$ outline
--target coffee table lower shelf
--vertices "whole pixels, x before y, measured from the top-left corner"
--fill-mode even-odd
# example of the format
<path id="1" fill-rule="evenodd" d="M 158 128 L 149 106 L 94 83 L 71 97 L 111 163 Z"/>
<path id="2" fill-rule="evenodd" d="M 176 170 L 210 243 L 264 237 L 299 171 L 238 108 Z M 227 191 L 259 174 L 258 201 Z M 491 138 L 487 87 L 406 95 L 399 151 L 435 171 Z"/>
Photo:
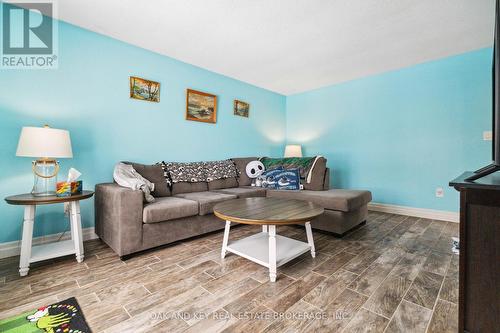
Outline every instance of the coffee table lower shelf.
<path id="1" fill-rule="evenodd" d="M 265 232 L 263 232 L 238 240 L 230 242 L 226 248 L 226 250 L 240 256 L 250 260 L 261 265 L 269 268 L 269 234 Z M 311 250 L 311 246 L 307 243 L 295 240 L 284 236 L 276 235 L 276 268 Z"/>
<path id="2" fill-rule="evenodd" d="M 231 221 L 227 220 L 226 223 L 221 253 L 221 258 L 225 258 L 226 252 L 231 252 L 254 262 L 268 268 L 271 283 L 276 281 L 278 267 L 307 252 L 310 252 L 312 257 L 315 258 L 315 250 L 313 237 L 310 222 L 305 222 L 305 226 L 307 238 L 307 243 L 276 234 L 276 225 L 262 225 L 262 232 L 253 235 L 236 241 L 229 242 L 229 237 Z"/>

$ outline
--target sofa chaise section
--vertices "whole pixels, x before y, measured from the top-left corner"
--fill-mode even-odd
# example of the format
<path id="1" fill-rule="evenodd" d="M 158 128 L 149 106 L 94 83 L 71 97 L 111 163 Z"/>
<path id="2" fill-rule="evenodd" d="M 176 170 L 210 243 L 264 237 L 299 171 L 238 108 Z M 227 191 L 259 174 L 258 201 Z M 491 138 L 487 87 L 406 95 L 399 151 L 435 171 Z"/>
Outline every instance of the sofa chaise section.
<path id="1" fill-rule="evenodd" d="M 306 190 L 298 191 L 267 190 L 267 197 L 294 199 L 312 202 L 324 208 L 325 213 L 313 220 L 311 224 L 313 228 L 334 233 L 338 235 L 342 235 L 361 223 L 366 220 L 368 210 L 367 205 L 372 199 L 371 191 L 336 189 L 329 189 L 331 190 L 317 191 Z"/>
<path id="2" fill-rule="evenodd" d="M 331 189 L 332 190 L 318 191 L 303 190 L 301 191 L 291 191 L 269 190 L 267 196 L 272 197 L 294 199 L 312 202 L 321 206 L 326 209 L 347 212 L 353 211 L 366 204 L 372 200 L 371 192 L 367 191 L 359 190 Z"/>

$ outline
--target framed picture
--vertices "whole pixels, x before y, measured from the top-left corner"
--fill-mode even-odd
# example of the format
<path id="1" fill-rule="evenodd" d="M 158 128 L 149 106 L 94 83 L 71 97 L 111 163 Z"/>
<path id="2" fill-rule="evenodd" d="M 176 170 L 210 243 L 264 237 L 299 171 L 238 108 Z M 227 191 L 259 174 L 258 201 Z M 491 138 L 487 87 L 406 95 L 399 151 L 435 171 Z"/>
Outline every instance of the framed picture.
<path id="1" fill-rule="evenodd" d="M 236 100 L 234 100 L 234 115 L 245 117 L 249 118 L 249 112 L 250 104 L 247 103 L 242 101 Z"/>
<path id="2" fill-rule="evenodd" d="M 186 119 L 196 121 L 211 123 L 216 123 L 217 109 L 217 96 L 211 94 L 193 90 L 189 89 L 187 90 L 186 105 Z"/>
<path id="3" fill-rule="evenodd" d="M 160 102 L 160 83 L 136 77 L 130 77 L 130 98 L 154 102 Z"/>

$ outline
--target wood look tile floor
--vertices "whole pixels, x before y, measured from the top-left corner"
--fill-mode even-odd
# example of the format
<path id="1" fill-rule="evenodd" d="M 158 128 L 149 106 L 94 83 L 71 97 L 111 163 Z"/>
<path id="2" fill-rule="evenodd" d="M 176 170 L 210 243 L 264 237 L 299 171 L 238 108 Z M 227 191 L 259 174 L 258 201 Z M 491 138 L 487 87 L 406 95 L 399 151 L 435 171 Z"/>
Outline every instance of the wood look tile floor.
<path id="1" fill-rule="evenodd" d="M 72 256 L 32 265 L 28 276 L 22 278 L 17 274 L 18 256 L 0 260 L 0 319 L 75 295 L 93 332 L 365 332 L 457 332 L 458 256 L 451 253 L 451 237 L 458 235 L 458 224 L 370 211 L 367 223 L 341 239 L 319 232 L 314 232 L 317 256 L 313 260 L 308 253 L 278 269 L 278 280 L 274 283 L 269 282 L 267 269 L 230 253 L 220 260 L 222 231 L 142 253 L 124 262 L 106 245 L 99 240 L 85 242 L 85 261 L 79 265 Z M 306 241 L 304 227 L 278 226 L 278 234 Z M 240 226 L 231 230 L 230 239 L 237 239 L 261 231 L 257 226 Z"/>

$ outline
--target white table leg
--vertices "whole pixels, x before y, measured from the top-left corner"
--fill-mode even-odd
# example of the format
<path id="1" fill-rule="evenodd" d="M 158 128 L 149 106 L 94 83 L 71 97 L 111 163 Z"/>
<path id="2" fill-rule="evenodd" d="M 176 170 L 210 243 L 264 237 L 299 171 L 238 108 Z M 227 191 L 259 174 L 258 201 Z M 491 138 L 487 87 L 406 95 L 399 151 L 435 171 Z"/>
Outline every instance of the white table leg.
<path id="1" fill-rule="evenodd" d="M 267 233 L 268 231 L 268 226 L 266 225 L 262 225 L 262 232 Z"/>
<path id="2" fill-rule="evenodd" d="M 71 201 L 70 204 L 70 212 L 71 228 L 71 232 L 75 248 L 76 256 L 77 261 L 80 263 L 84 260 L 84 252 L 82 234 L 80 207 L 79 201 Z"/>
<path id="3" fill-rule="evenodd" d="M 224 234 L 222 248 L 221 253 L 221 257 L 222 259 L 225 258 L 227 245 L 228 245 L 229 236 L 231 221 L 226 221 L 225 229 Z"/>
<path id="4" fill-rule="evenodd" d="M 306 222 L 305 224 L 307 239 L 308 243 L 311 248 L 311 255 L 314 259 L 315 257 L 315 249 L 313 237 L 312 230 L 310 222 Z"/>
<path id="5" fill-rule="evenodd" d="M 270 281 L 275 283 L 277 275 L 276 260 L 276 226 L 274 225 L 269 225 L 268 227 L 269 233 L 268 231 L 269 237 L 269 273 Z"/>
<path id="6" fill-rule="evenodd" d="M 31 255 L 32 240 L 33 234 L 34 219 L 36 207 L 34 204 L 25 206 L 23 227 L 21 248 L 20 259 L 19 272 L 20 276 L 25 276 L 28 274 Z"/>

